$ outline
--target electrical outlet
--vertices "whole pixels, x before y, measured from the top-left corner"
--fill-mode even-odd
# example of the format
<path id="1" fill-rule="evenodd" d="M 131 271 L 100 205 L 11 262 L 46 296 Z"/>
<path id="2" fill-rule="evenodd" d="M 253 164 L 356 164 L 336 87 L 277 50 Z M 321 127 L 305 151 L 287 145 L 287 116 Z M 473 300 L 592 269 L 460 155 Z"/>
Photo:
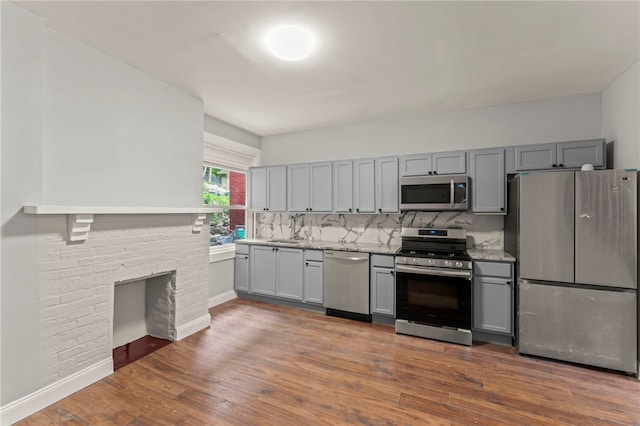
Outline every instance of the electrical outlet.
<path id="1" fill-rule="evenodd" d="M 365 229 L 365 228 L 364 224 L 360 224 L 358 230 L 359 233 L 364 233 Z"/>

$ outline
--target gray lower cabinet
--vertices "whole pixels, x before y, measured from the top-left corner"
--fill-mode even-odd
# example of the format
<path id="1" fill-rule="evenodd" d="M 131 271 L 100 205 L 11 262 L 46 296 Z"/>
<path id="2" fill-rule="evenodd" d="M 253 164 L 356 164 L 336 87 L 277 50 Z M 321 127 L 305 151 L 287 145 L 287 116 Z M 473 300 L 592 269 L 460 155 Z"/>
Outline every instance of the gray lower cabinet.
<path id="1" fill-rule="evenodd" d="M 251 246 L 250 259 L 250 291 L 255 294 L 276 296 L 296 300 L 302 300 L 302 290 L 303 270 L 302 265 L 303 253 L 302 249 L 298 249 L 283 247 L 275 247 L 255 245 Z"/>
<path id="2" fill-rule="evenodd" d="M 275 295 L 276 265 L 275 256 L 276 258 L 276 252 L 274 247 L 266 246 L 252 245 L 250 251 L 250 289 L 251 293 L 266 295 Z"/>
<path id="3" fill-rule="evenodd" d="M 371 297 L 371 313 L 393 316 L 395 315 L 395 283 L 394 256 L 376 255 L 371 255 L 370 287 Z"/>
<path id="4" fill-rule="evenodd" d="M 475 261 L 474 266 L 473 291 L 473 329 L 487 332 L 513 335 L 513 320 L 514 294 L 513 263 L 507 262 L 501 262 Z"/>
<path id="5" fill-rule="evenodd" d="M 323 301 L 323 252 L 319 250 L 305 250 L 305 254 L 303 290 L 303 302 L 322 305 Z"/>
<path id="6" fill-rule="evenodd" d="M 499 148 L 495 149 L 483 149 L 470 151 L 471 203 L 473 213 L 479 213 L 506 214 L 506 208 L 505 204 L 506 194 L 505 153 L 505 148 Z"/>
<path id="7" fill-rule="evenodd" d="M 248 246 L 241 247 L 247 251 L 245 252 L 239 252 L 240 245 L 237 246 L 234 267 L 234 288 L 236 291 L 247 292 L 249 291 L 249 261 Z"/>

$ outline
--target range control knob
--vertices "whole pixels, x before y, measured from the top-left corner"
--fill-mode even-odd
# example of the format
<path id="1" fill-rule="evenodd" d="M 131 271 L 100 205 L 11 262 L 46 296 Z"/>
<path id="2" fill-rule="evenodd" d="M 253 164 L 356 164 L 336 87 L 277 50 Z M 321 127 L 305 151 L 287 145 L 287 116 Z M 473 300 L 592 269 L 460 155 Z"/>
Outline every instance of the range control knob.
<path id="1" fill-rule="evenodd" d="M 458 260 L 455 264 L 455 265 L 457 268 L 461 268 L 463 267 L 463 263 L 459 261 Z"/>
<path id="2" fill-rule="evenodd" d="M 402 262 L 405 264 L 407 264 L 407 258 L 405 257 L 403 257 Z"/>
<path id="3" fill-rule="evenodd" d="M 416 258 L 414 258 L 411 260 L 413 264 L 417 264 L 417 262 L 418 262 Z"/>
<path id="4" fill-rule="evenodd" d="M 432 259 L 428 259 L 426 262 L 427 265 L 430 266 L 434 264 L 434 261 Z"/>
<path id="5" fill-rule="evenodd" d="M 444 262 L 444 266 L 447 267 L 451 267 L 452 263 L 450 260 L 447 260 Z"/>

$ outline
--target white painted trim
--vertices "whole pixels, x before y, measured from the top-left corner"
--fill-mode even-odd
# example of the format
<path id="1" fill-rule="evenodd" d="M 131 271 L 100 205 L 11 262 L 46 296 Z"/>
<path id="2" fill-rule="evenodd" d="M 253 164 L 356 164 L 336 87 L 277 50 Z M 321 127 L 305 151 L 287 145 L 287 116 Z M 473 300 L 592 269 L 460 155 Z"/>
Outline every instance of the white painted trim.
<path id="1" fill-rule="evenodd" d="M 196 213 L 204 214 L 224 211 L 219 207 L 134 207 L 88 206 L 69 206 L 47 205 L 25 205 L 23 208 L 24 213 L 29 214 L 128 214 L 198 214 Z"/>
<path id="2" fill-rule="evenodd" d="M 205 329 L 209 327 L 211 323 L 211 317 L 208 313 L 181 326 L 176 327 L 176 341 L 179 341 L 195 333 Z"/>
<path id="3" fill-rule="evenodd" d="M 113 360 L 110 358 L 97 363 L 71 375 L 10 403 L 0 408 L 0 424 L 5 425 L 12 424 L 66 397 L 83 388 L 88 386 L 113 373 Z"/>
<path id="4" fill-rule="evenodd" d="M 230 290 L 228 291 L 223 293 L 219 295 L 212 297 L 211 296 L 208 300 L 208 307 L 211 308 L 215 306 L 219 305 L 233 299 L 237 298 L 237 294 L 234 290 Z"/>
<path id="5" fill-rule="evenodd" d="M 211 247 L 209 255 L 209 263 L 213 263 L 231 259 L 235 258 L 235 244 L 229 244 L 227 245 Z"/>

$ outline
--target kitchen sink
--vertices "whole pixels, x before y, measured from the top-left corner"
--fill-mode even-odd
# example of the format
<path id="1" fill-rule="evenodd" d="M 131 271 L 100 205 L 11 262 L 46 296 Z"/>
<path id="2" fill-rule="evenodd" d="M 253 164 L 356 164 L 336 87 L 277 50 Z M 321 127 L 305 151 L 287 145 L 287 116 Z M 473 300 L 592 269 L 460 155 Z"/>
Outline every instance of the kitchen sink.
<path id="1" fill-rule="evenodd" d="M 266 242 L 277 243 L 296 244 L 300 244 L 301 242 L 301 240 L 289 239 L 271 239 Z"/>

